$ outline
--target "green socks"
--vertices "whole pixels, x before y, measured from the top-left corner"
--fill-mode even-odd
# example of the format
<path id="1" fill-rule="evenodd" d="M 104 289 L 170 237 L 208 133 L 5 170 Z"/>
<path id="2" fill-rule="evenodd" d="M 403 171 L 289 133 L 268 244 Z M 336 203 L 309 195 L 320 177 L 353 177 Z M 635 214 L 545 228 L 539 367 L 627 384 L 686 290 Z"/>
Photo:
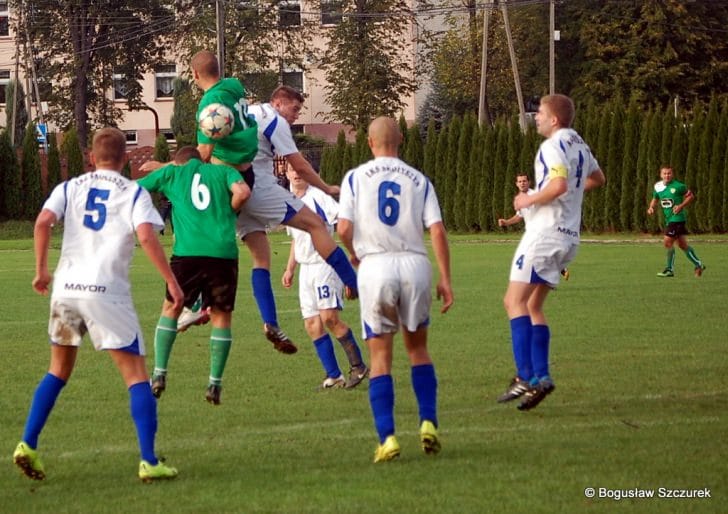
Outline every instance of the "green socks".
<path id="1" fill-rule="evenodd" d="M 675 252 L 674 248 L 671 248 L 667 250 L 667 259 L 666 268 L 672 270 L 674 269 L 674 266 Z"/>
<path id="2" fill-rule="evenodd" d="M 210 339 L 210 383 L 214 385 L 220 385 L 222 381 L 222 377 L 226 364 L 232 341 L 231 332 L 231 328 L 214 328 L 213 326 Z"/>
<path id="3" fill-rule="evenodd" d="M 688 245 L 688 247 L 685 251 L 685 253 L 688 259 L 692 262 L 695 267 L 701 267 L 702 263 L 695 253 L 692 247 Z"/>
<path id="4" fill-rule="evenodd" d="M 177 320 L 169 317 L 161 316 L 156 327 L 154 344 L 155 350 L 155 364 L 154 375 L 162 375 L 166 374 L 168 363 L 173 345 L 175 341 L 177 333 Z"/>

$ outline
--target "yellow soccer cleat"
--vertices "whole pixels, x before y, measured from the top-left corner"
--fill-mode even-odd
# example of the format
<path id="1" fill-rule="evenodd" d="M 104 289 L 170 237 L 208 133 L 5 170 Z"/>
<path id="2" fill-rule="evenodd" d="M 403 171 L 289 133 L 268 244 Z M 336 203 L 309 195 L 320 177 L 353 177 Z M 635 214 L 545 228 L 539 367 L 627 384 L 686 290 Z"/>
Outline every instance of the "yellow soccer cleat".
<path id="1" fill-rule="evenodd" d="M 139 465 L 139 470 L 138 475 L 141 480 L 148 483 L 156 480 L 167 479 L 172 479 L 178 476 L 178 470 L 175 468 L 167 465 L 160 461 L 155 465 L 150 464 L 148 461 L 142 460 Z"/>
<path id="2" fill-rule="evenodd" d="M 45 476 L 44 468 L 36 450 L 32 449 L 27 443 L 21 441 L 17 446 L 13 454 L 13 461 L 28 478 L 35 480 L 43 480 Z"/>
<path id="3" fill-rule="evenodd" d="M 389 461 L 399 457 L 400 453 L 400 447 L 398 442 L 394 435 L 390 435 L 385 439 L 384 443 L 378 446 L 375 451 L 374 459 L 374 463 Z"/>
<path id="4" fill-rule="evenodd" d="M 435 426 L 430 420 L 424 420 L 420 427 L 420 436 L 421 446 L 424 452 L 429 455 L 435 455 L 441 451 L 441 445 L 439 441 L 437 428 Z"/>

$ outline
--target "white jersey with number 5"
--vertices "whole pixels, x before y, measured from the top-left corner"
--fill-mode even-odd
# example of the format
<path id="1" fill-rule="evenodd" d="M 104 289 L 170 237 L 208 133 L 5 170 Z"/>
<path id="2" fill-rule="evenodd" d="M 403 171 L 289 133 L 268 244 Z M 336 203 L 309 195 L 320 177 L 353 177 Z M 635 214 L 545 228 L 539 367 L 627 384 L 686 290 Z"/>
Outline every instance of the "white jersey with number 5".
<path id="1" fill-rule="evenodd" d="M 138 225 L 150 222 L 158 231 L 164 226 L 161 217 L 153 205 L 149 193 L 136 183 L 113 171 L 97 170 L 71 179 L 56 186 L 42 208 L 52 211 L 58 220 L 64 219 L 64 229 L 61 255 L 54 276 L 52 297 L 90 298 L 107 301 L 132 298 L 128 275 L 130 263 L 135 246 L 135 232 Z"/>
<path id="2" fill-rule="evenodd" d="M 434 188 L 426 176 L 400 159 L 392 157 L 378 157 L 348 172 L 341 185 L 339 218 L 351 220 L 354 226 L 353 239 L 354 249 L 359 260 L 370 254 L 397 252 L 408 252 L 428 255 L 424 243 L 424 229 L 442 220 L 439 204 Z"/>

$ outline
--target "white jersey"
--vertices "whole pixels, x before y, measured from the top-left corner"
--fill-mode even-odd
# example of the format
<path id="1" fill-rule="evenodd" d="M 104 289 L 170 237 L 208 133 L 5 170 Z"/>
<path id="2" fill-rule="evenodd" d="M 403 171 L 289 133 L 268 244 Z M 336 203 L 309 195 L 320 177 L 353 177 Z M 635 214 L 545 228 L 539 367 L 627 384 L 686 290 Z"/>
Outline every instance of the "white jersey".
<path id="1" fill-rule="evenodd" d="M 578 243 L 580 230 L 584 187 L 587 177 L 601 168 L 587 145 L 575 130 L 569 128 L 563 128 L 558 130 L 541 144 L 534 163 L 536 191 L 542 190 L 553 177 L 562 177 L 567 179 L 568 191 L 548 204 L 534 206 L 529 220 L 528 231 L 548 237 L 564 238 Z"/>
<path id="2" fill-rule="evenodd" d="M 353 221 L 353 244 L 357 257 L 361 259 L 370 254 L 397 252 L 408 252 L 428 255 L 424 243 L 424 229 L 443 220 L 435 191 L 430 181 L 424 174 L 395 157 L 378 157 L 348 172 L 344 178 L 341 186 L 339 218 Z"/>
<path id="3" fill-rule="evenodd" d="M 132 298 L 128 275 L 135 244 L 135 230 L 140 224 L 151 223 L 156 230 L 161 230 L 164 225 L 160 215 L 154 207 L 149 193 L 136 183 L 114 171 L 96 170 L 68 180 L 55 187 L 43 208 L 53 212 L 58 220 L 64 219 L 64 226 L 61 256 L 54 274 L 52 298 L 88 298 L 100 300 L 117 300 L 123 298 Z"/>
<path id="4" fill-rule="evenodd" d="M 300 198 L 306 206 L 322 218 L 326 226 L 329 233 L 333 235 L 339 207 L 337 202 L 330 196 L 319 189 L 309 185 L 304 195 Z M 301 264 L 312 264 L 325 262 L 314 247 L 309 233 L 289 226 L 288 225 L 287 232 L 293 239 L 295 261 Z"/>
<path id="5" fill-rule="evenodd" d="M 274 171 L 274 155 L 286 156 L 298 152 L 289 124 L 269 103 L 248 106 L 248 113 L 254 116 L 258 127 L 258 150 L 252 164 L 255 175 L 255 187 L 265 187 L 278 183 Z"/>

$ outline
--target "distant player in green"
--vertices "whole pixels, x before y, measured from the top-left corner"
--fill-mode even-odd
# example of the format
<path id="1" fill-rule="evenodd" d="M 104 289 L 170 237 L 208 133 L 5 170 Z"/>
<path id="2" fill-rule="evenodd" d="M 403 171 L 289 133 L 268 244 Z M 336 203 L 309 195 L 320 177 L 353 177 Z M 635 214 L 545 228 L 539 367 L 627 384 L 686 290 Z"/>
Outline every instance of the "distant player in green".
<path id="1" fill-rule="evenodd" d="M 206 393 L 206 401 L 219 405 L 223 373 L 231 345 L 231 320 L 237 290 L 238 268 L 238 248 L 235 231 L 238 210 L 249 194 L 238 171 L 229 166 L 203 163 L 199 152 L 195 147 L 184 147 L 177 151 L 174 162 L 155 171 L 137 182 L 149 192 L 162 192 L 173 205 L 172 218 L 175 229 L 175 237 L 170 265 L 185 295 L 185 305 L 189 307 L 201 296 L 204 305 L 209 306 L 212 327 L 210 342 L 211 361 L 209 382 Z M 177 332 L 177 322 L 183 306 L 174 307 L 167 292 L 155 333 L 155 367 L 152 379 L 152 392 L 158 398 L 166 388 L 167 365 Z"/>
<path id="2" fill-rule="evenodd" d="M 665 219 L 664 245 L 667 250 L 667 261 L 666 268 L 656 275 L 660 277 L 674 277 L 674 259 L 675 255 L 674 244 L 676 240 L 679 248 L 683 250 L 690 261 L 694 266 L 694 273 L 696 277 L 700 277 L 706 267 L 697 256 L 685 237 L 688 233 L 686 229 L 686 215 L 685 208 L 693 201 L 695 197 L 685 184 L 674 179 L 672 166 L 664 165 L 660 171 L 661 181 L 655 183 L 651 201 L 646 213 L 651 216 L 654 212 L 658 202 L 662 208 Z"/>

